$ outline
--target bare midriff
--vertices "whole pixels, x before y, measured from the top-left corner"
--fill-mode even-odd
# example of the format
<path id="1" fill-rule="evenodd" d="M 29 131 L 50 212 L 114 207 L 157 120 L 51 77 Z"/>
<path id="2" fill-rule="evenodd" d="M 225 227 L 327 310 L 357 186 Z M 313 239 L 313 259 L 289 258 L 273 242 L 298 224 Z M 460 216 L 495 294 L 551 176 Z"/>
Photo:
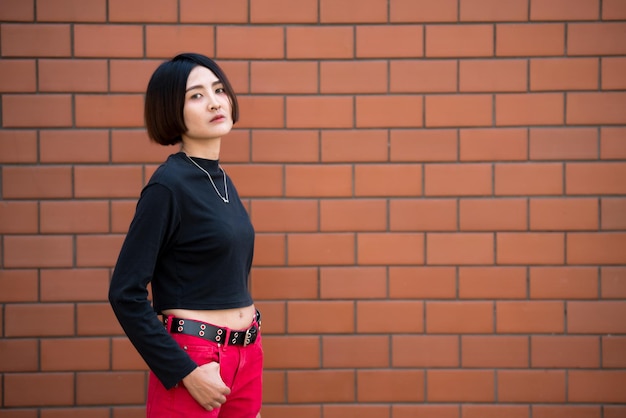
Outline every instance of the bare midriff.
<path id="1" fill-rule="evenodd" d="M 254 304 L 247 307 L 230 309 L 216 310 L 197 310 L 175 309 L 168 309 L 163 311 L 164 316 L 172 315 L 172 316 L 183 319 L 190 319 L 208 323 L 216 326 L 229 328 L 235 330 L 243 330 L 249 328 L 255 318 L 256 310 Z"/>

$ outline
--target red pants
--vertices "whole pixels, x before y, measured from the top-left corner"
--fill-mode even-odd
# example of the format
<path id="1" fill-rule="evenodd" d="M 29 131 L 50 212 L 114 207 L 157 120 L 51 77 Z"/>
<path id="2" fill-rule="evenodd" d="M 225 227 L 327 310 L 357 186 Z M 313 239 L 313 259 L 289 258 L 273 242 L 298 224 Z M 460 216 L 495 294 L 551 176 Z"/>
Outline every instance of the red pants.
<path id="1" fill-rule="evenodd" d="M 172 336 L 197 364 L 201 365 L 214 361 L 220 363 L 220 373 L 223 381 L 231 390 L 225 403 L 218 409 L 211 411 L 205 409 L 193 399 L 182 383 L 169 390 L 165 388 L 154 374 L 150 372 L 147 406 L 147 418 L 255 418 L 260 410 L 262 401 L 262 382 L 263 354 L 260 333 L 254 343 L 247 346 L 223 345 L 208 341 L 198 337 L 181 334 L 172 334 Z"/>

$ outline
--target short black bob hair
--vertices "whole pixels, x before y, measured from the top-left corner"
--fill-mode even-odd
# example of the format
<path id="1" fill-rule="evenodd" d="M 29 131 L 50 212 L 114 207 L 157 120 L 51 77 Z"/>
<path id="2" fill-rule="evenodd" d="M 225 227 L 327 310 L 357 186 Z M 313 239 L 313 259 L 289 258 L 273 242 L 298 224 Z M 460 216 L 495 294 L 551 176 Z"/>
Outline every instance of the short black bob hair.
<path id="1" fill-rule="evenodd" d="M 203 55 L 194 53 L 184 53 L 176 56 L 170 60 L 163 63 L 155 70 L 148 84 L 145 98 L 144 117 L 148 135 L 152 141 L 162 145 L 172 145 L 182 142 L 182 134 L 187 131 L 183 112 L 187 80 L 190 73 L 197 66 L 208 67 L 222 83 L 231 104 L 233 124 L 238 121 L 239 111 L 236 97 L 231 85 L 222 69 L 211 59 Z"/>

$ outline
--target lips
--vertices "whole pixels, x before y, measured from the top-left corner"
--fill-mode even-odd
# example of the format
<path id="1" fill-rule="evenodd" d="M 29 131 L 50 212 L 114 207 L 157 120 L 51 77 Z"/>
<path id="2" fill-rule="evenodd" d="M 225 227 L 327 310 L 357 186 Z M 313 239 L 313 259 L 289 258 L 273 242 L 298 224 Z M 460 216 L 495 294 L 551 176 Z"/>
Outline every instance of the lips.
<path id="1" fill-rule="evenodd" d="M 217 115 L 211 119 L 210 122 L 215 122 L 225 120 L 225 116 L 221 115 Z"/>

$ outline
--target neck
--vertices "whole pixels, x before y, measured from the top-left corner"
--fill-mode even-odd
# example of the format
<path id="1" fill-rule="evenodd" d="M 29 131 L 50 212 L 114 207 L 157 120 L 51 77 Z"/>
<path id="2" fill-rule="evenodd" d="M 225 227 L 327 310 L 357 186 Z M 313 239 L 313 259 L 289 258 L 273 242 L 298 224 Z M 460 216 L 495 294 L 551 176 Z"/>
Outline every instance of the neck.
<path id="1" fill-rule="evenodd" d="M 219 160 L 221 140 L 218 138 L 208 141 L 196 141 L 188 139 L 183 138 L 183 142 L 181 147 L 181 151 L 186 153 L 189 156 L 213 160 Z"/>

